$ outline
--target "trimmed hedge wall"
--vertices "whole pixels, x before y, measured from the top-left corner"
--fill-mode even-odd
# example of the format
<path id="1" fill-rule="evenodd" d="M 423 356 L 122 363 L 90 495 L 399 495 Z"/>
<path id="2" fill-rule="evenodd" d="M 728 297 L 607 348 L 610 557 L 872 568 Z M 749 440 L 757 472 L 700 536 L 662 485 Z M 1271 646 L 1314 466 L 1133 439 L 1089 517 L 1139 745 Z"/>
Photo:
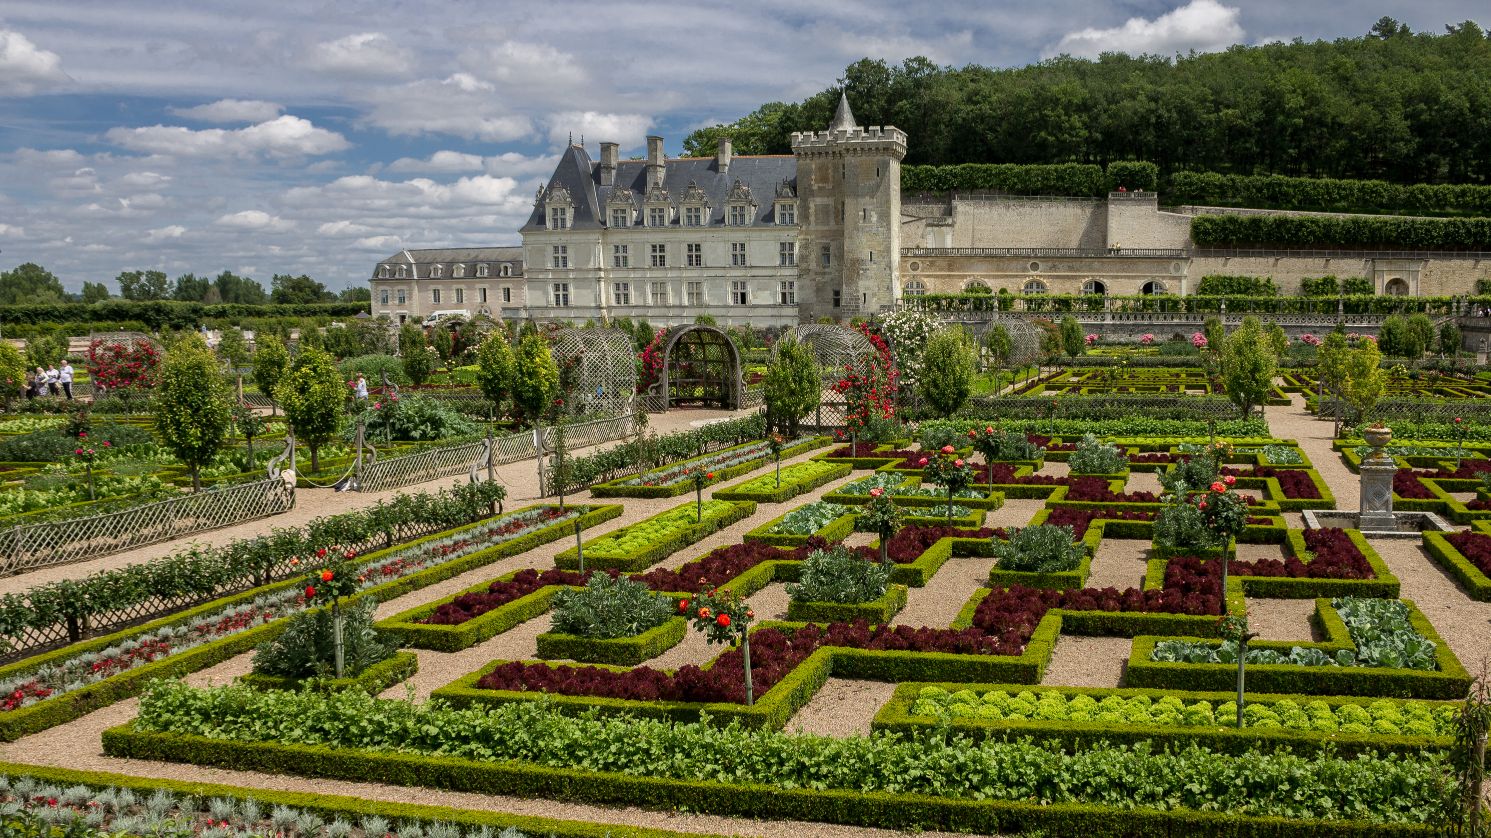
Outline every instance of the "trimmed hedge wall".
<path id="1" fill-rule="evenodd" d="M 707 514 L 703 520 L 678 529 L 656 541 L 646 548 L 625 556 L 608 554 L 586 547 L 586 567 L 598 569 L 614 569 L 626 572 L 643 570 L 680 549 L 692 544 L 713 533 L 751 516 L 755 512 L 756 503 L 748 501 L 729 501 L 730 508 Z M 571 547 L 556 556 L 555 566 L 564 569 L 579 569 L 578 549 Z M 648 519 L 608 533 L 604 538 L 616 536 L 630 529 L 647 523 Z M 690 502 L 674 509 L 693 508 L 695 504 Z"/>
<path id="2" fill-rule="evenodd" d="M 346 317 L 368 312 L 370 304 L 366 302 L 341 302 L 310 304 L 269 304 L 259 305 L 232 303 L 210 304 L 164 300 L 148 301 L 132 301 L 116 299 L 94 303 L 16 304 L 0 306 L 0 320 L 7 324 L 42 324 L 135 321 L 142 323 L 150 330 L 173 329 L 194 329 L 205 319 L 220 319 L 294 317 L 308 318 L 329 317 Z"/>
<path id="3" fill-rule="evenodd" d="M 772 528 L 783 522 L 786 517 L 785 513 L 745 533 L 742 540 L 759 542 L 776 546 L 793 547 L 806 543 L 811 537 L 816 536 L 830 542 L 840 541 L 849 536 L 853 531 L 856 515 L 852 513 L 840 516 L 810 535 L 800 535 L 769 532 Z"/>
<path id="4" fill-rule="evenodd" d="M 1290 177 L 1279 175 L 1242 175 L 1202 172 L 1177 171 L 1171 174 L 1165 196 L 1167 203 L 1213 205 L 1312 211 L 1387 213 L 1407 215 L 1433 215 L 1446 214 L 1491 215 L 1491 186 L 1467 184 L 1398 184 L 1375 180 Z"/>
<path id="5" fill-rule="evenodd" d="M 240 676 L 238 680 L 257 689 L 298 691 L 308 686 L 324 690 L 359 689 L 375 696 L 392 686 L 413 676 L 418 670 L 418 658 L 413 652 L 398 651 L 388 658 L 369 667 L 358 675 L 341 678 L 311 679 L 296 679 L 287 677 L 263 675 L 251 672 Z"/>
<path id="6" fill-rule="evenodd" d="M 546 660 L 571 660 L 579 662 L 628 666 L 636 666 L 661 654 L 681 642 L 688 628 L 687 620 L 675 617 L 653 628 L 631 637 L 596 639 L 556 632 L 545 632 L 537 636 L 537 657 Z"/>
<path id="7" fill-rule="evenodd" d="M 1491 602 L 1491 579 L 1471 562 L 1445 538 L 1445 534 L 1440 532 L 1424 532 L 1423 537 L 1423 544 L 1427 553 L 1454 578 L 1472 599 Z"/>
<path id="8" fill-rule="evenodd" d="M 795 621 L 827 623 L 842 622 L 851 622 L 862 619 L 873 625 L 885 624 L 905 607 L 907 600 L 907 586 L 898 584 L 887 585 L 886 592 L 877 599 L 863 603 L 846 603 L 789 601 L 787 619 Z"/>
<path id="9" fill-rule="evenodd" d="M 1199 247 L 1249 247 L 1254 246 L 1375 248 L 1417 250 L 1458 250 L 1481 251 L 1491 249 L 1491 218 L 1460 218 L 1440 219 L 1406 218 L 1268 216 L 1198 215 L 1191 220 L 1191 237 Z"/>

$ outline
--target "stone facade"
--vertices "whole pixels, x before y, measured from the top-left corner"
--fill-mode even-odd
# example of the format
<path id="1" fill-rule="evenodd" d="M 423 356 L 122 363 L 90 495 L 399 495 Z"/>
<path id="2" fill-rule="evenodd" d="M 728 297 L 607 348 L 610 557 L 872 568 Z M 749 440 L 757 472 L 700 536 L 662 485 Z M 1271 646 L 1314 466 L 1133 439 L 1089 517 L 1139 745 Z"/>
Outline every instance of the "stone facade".
<path id="1" fill-rule="evenodd" d="M 428 315 L 437 312 L 459 313 L 463 318 L 483 315 L 498 318 L 503 307 L 520 307 L 524 304 L 525 286 L 521 248 L 514 247 L 402 250 L 380 261 L 375 267 L 370 281 L 372 292 L 372 315 L 387 315 L 395 324 L 408 321 L 423 322 Z"/>

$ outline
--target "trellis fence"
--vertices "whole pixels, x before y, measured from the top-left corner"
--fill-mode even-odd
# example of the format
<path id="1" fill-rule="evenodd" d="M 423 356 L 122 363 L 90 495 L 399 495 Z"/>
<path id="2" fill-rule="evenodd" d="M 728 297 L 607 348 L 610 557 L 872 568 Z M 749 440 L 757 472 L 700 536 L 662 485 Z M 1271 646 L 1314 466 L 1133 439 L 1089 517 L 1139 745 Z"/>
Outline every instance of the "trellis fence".
<path id="1" fill-rule="evenodd" d="M 1380 400 L 1370 411 L 1368 418 L 1390 422 L 1396 419 L 1451 421 L 1456 417 L 1483 422 L 1491 421 L 1491 400 L 1435 400 L 1427 398 L 1395 398 Z M 1348 419 L 1354 416 L 1355 410 L 1332 396 L 1328 396 L 1320 402 L 1318 417 L 1330 420 L 1339 415 Z"/>
<path id="2" fill-rule="evenodd" d="M 0 536 L 0 576 L 7 576 L 56 565 L 80 561 L 286 512 L 295 504 L 293 490 L 279 476 L 181 496 L 125 510 L 69 520 L 17 526 Z"/>

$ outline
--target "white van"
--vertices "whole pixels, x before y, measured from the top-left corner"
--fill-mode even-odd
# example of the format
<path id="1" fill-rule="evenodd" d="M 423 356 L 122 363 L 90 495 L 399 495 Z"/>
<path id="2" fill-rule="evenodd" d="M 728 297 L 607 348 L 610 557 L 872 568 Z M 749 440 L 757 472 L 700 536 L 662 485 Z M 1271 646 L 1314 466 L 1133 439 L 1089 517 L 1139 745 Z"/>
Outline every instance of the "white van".
<path id="1" fill-rule="evenodd" d="M 446 319 L 457 318 L 465 319 L 469 315 L 465 309 L 459 310 L 442 310 L 433 312 L 427 315 L 423 322 L 423 326 L 427 328 L 433 326 Z"/>

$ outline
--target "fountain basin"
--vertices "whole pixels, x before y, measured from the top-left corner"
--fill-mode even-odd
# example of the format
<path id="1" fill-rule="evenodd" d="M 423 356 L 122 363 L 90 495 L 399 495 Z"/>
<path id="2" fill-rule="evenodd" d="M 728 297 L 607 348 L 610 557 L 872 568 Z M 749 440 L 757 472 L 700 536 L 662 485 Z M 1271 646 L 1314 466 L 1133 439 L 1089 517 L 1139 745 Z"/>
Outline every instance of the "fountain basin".
<path id="1" fill-rule="evenodd" d="M 1328 528 L 1360 529 L 1367 538 L 1418 539 L 1424 531 L 1455 532 L 1455 527 L 1440 515 L 1431 512 L 1411 511 L 1392 511 L 1395 529 L 1374 528 L 1362 529 L 1359 525 L 1361 518 L 1360 512 L 1330 510 L 1303 510 L 1302 515 L 1306 527 L 1311 529 Z"/>

